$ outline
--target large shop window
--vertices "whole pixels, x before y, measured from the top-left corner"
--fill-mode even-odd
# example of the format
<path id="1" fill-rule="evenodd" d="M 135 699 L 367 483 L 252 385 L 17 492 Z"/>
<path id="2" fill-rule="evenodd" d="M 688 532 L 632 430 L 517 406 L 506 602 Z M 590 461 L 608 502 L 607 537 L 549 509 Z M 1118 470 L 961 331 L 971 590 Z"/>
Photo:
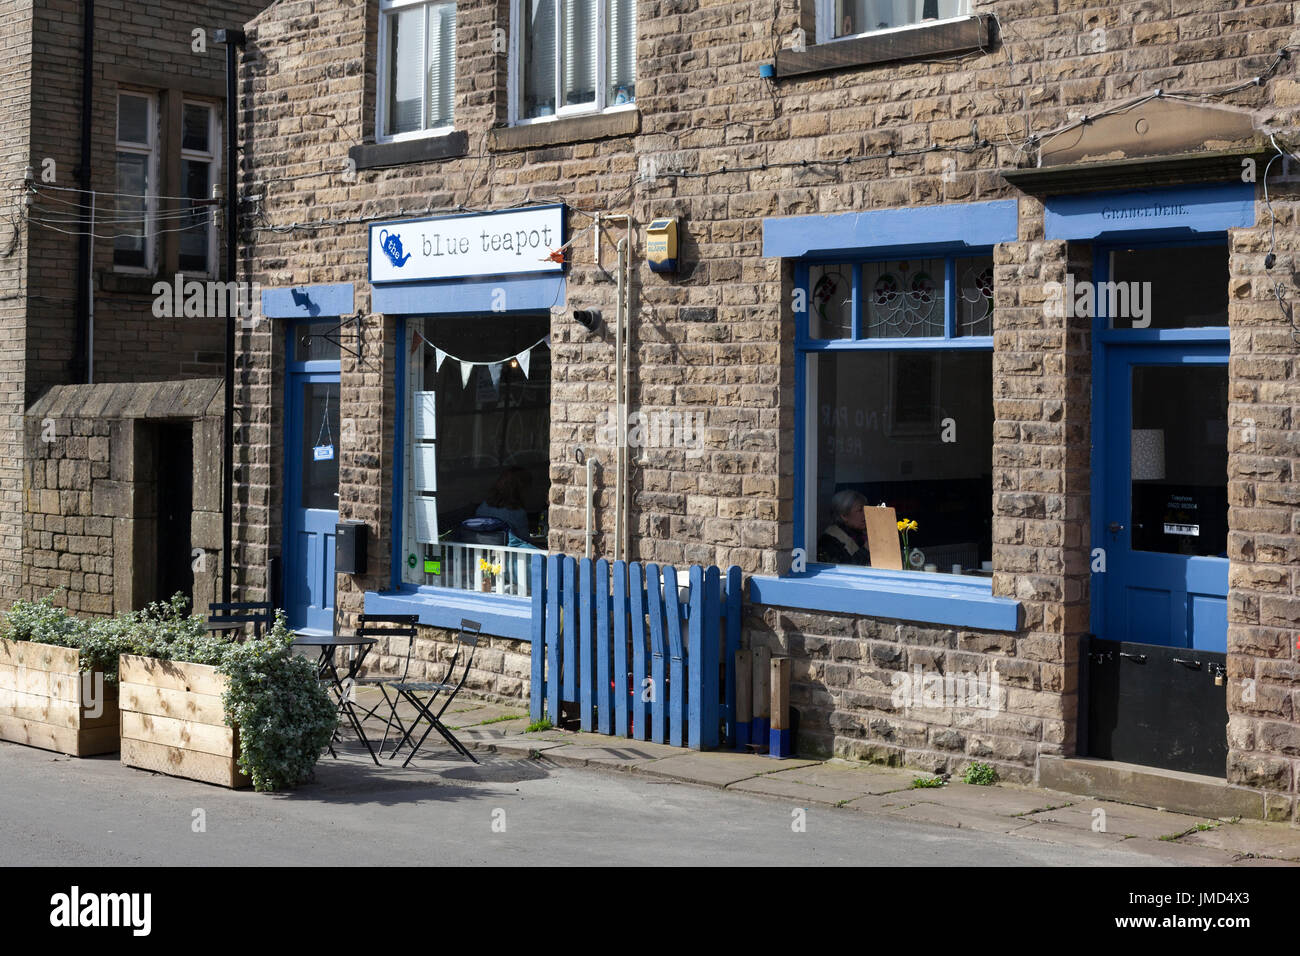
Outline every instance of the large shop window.
<path id="1" fill-rule="evenodd" d="M 636 0 L 512 0 L 513 35 L 519 39 L 512 56 L 512 120 L 521 122 L 620 108 L 634 103 L 636 91 Z"/>
<path id="2" fill-rule="evenodd" d="M 993 407 L 992 364 L 993 261 L 991 255 L 962 255 L 811 265 L 804 270 L 808 320 L 799 337 L 806 378 L 804 535 L 809 556 L 824 564 L 889 567 L 889 562 L 871 556 L 863 507 L 883 504 L 894 508 L 899 522 L 910 522 L 905 550 L 900 534 L 898 559 L 906 570 L 986 574 L 991 560 Z"/>
<path id="3" fill-rule="evenodd" d="M 381 0 L 379 71 L 380 82 L 378 138 L 381 142 L 405 139 L 451 130 L 454 124 L 456 30 L 456 4 L 449 2 L 420 2 L 416 0 Z"/>
<path id="4" fill-rule="evenodd" d="M 817 24 L 818 42 L 847 38 L 882 31 L 916 26 L 968 16 L 970 12 L 970 0 L 817 0 Z"/>
<path id="5" fill-rule="evenodd" d="M 405 480 L 402 579 L 405 583 L 526 596 L 530 593 L 530 557 L 546 545 L 546 510 L 549 494 L 549 427 L 550 393 L 549 315 L 503 317 L 492 314 L 409 320 L 407 324 L 408 365 L 405 428 Z"/>

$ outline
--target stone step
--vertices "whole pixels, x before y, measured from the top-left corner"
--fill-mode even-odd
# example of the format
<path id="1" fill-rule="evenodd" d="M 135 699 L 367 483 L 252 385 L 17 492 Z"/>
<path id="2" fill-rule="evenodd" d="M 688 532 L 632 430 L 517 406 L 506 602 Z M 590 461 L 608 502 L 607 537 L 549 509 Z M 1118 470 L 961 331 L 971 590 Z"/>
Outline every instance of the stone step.
<path id="1" fill-rule="evenodd" d="M 1217 818 L 1269 819 L 1265 795 L 1260 791 L 1229 785 L 1223 779 L 1114 761 L 1086 758 L 1040 757 L 1038 785 L 1044 788 L 1136 805 Z"/>

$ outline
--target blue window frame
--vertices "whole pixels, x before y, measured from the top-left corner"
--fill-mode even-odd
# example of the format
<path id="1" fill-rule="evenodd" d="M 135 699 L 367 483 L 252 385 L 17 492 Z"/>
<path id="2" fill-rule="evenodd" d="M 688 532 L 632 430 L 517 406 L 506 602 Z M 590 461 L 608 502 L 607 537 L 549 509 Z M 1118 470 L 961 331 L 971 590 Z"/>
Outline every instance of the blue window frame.
<path id="1" fill-rule="evenodd" d="M 1098 243 L 1094 248 L 1094 276 L 1098 284 L 1125 280 L 1126 276 L 1111 275 L 1116 253 L 1186 250 L 1189 255 L 1222 253 L 1225 296 L 1223 319 L 1212 324 L 1194 324 L 1178 328 L 1112 328 L 1108 297 L 1098 296 L 1093 322 L 1094 342 L 1098 345 L 1128 345 L 1162 343 L 1228 343 L 1230 339 L 1226 310 L 1228 237 L 1224 232 L 1193 240 L 1148 238 L 1134 241 Z M 1183 267 L 1201 267 L 1198 261 L 1184 261 Z"/>
<path id="2" fill-rule="evenodd" d="M 549 352 L 537 342 L 545 336 L 550 318 L 525 311 L 516 314 L 429 318 L 405 315 L 399 322 L 400 355 L 408 357 L 396 367 L 395 463 L 392 488 L 393 502 L 392 569 L 389 589 L 365 594 L 366 612 L 417 614 L 424 625 L 455 628 L 464 616 L 480 622 L 483 633 L 526 640 L 531 637 L 530 557 L 545 545 L 544 535 L 515 538 L 513 529 L 467 539 L 455 531 L 493 485 L 503 467 L 522 472 L 524 464 L 543 478 L 549 474 L 548 428 L 550 373 Z M 528 500 L 544 508 L 550 488 L 536 477 L 526 488 Z M 495 439 L 485 447 L 484 438 L 500 437 L 500 459 L 478 454 L 498 448 Z M 464 379 L 456 354 L 476 364 Z M 476 327 L 495 320 L 497 334 L 479 334 Z M 523 401 L 521 394 L 543 390 L 543 400 Z M 539 515 L 529 512 L 523 532 L 533 528 Z M 520 349 L 532 356 L 527 369 L 519 362 Z M 449 350 L 445 359 L 438 361 L 435 343 Z M 528 412 L 543 421 L 521 421 Z M 461 339 L 445 340 L 453 330 Z M 490 364 L 501 366 L 494 378 Z"/>
<path id="3" fill-rule="evenodd" d="M 807 558 L 806 570 L 777 578 L 758 576 L 751 578 L 751 596 L 755 603 L 863 614 L 946 625 L 1013 631 L 1019 627 L 1022 610 L 1017 601 L 993 596 L 987 561 L 991 558 L 992 360 L 993 247 L 946 244 L 930 249 L 912 246 L 884 255 L 800 259 L 794 267 L 796 390 L 794 542 Z M 978 574 L 927 574 L 817 561 L 819 481 L 818 450 L 827 436 L 819 390 L 827 363 L 846 363 L 843 378 L 852 385 L 871 380 L 888 382 L 892 397 L 873 410 L 860 406 L 865 425 L 900 447 L 917 447 L 933 441 L 934 428 L 944 428 L 944 387 L 939 380 L 946 376 L 952 389 L 962 382 L 971 394 L 961 393 L 955 444 L 980 461 L 975 505 L 957 504 L 982 526 L 978 541 L 940 548 L 944 571 L 978 569 Z M 900 371 L 930 368 L 929 390 L 899 389 Z M 920 518 L 917 536 L 936 535 L 945 520 Z M 918 476 L 899 476 L 904 484 L 916 485 Z M 837 287 L 828 289 L 828 274 Z"/>
<path id="4" fill-rule="evenodd" d="M 843 371 L 888 379 L 886 396 L 877 406 L 834 410 L 850 413 L 850 424 L 884 435 L 874 456 L 864 447 L 856 457 L 878 461 L 884 445 L 915 446 L 944 426 L 940 378 L 973 381 L 980 377 L 977 368 L 986 364 L 991 377 L 993 264 L 991 248 L 951 252 L 921 253 L 832 261 L 802 261 L 795 268 L 796 366 L 796 508 L 794 517 L 796 545 L 805 549 L 810 564 L 817 564 L 817 533 L 824 520 L 825 477 L 818 474 L 818 451 L 831 423 L 816 392 L 828 368 L 826 353 L 860 353 L 863 361 Z M 963 434 L 961 421 L 955 422 L 952 444 L 991 456 L 992 382 L 986 391 L 973 397 L 986 404 L 987 415 L 980 414 L 978 433 Z M 975 568 L 989 559 L 990 543 L 979 541 L 979 557 L 948 548 L 944 572 L 956 563 Z M 984 520 L 991 524 L 991 492 L 985 499 Z M 929 378 L 929 400 L 917 381 Z"/>
<path id="5" fill-rule="evenodd" d="M 844 258 L 801 261 L 795 269 L 796 348 L 805 351 L 845 349 L 968 348 L 992 350 L 992 250 L 965 250 L 959 255 L 914 253 L 850 260 Z"/>

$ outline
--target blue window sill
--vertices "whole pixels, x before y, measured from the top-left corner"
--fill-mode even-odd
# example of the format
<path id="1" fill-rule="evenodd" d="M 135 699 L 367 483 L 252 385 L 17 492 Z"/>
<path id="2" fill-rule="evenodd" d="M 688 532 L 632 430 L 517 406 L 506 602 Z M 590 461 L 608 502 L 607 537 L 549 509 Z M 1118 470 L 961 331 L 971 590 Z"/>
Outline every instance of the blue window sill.
<path id="1" fill-rule="evenodd" d="M 992 579 L 945 574 L 815 565 L 806 572 L 783 577 L 757 576 L 750 577 L 750 599 L 751 603 L 837 613 L 854 614 L 967 628 L 1006 631 L 1018 631 L 1021 608 L 1019 601 L 992 596 Z"/>
<path id="2" fill-rule="evenodd" d="M 420 588 L 413 585 L 406 585 L 396 590 L 365 593 L 364 612 L 380 614 L 417 614 L 422 625 L 454 629 L 458 627 L 462 618 L 468 618 L 481 623 L 481 633 L 531 642 L 532 599 L 445 588 Z"/>

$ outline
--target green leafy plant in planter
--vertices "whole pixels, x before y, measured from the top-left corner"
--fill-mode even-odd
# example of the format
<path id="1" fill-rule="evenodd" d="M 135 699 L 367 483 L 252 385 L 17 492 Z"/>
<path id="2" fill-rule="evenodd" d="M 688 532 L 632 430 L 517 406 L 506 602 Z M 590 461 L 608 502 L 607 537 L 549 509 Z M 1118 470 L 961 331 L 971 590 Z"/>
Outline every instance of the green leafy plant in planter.
<path id="1" fill-rule="evenodd" d="M 281 614 L 270 632 L 262 639 L 231 645 L 219 668 L 231 681 L 223 700 L 227 721 L 240 726 L 240 768 L 249 775 L 256 790 L 285 789 L 306 781 L 330 740 L 339 720 L 335 703 L 319 681 L 316 665 L 309 659 L 291 655 L 291 635 Z"/>
<path id="2" fill-rule="evenodd" d="M 154 648 L 182 638 L 192 640 L 203 636 L 202 618 L 185 616 L 187 601 L 180 593 L 167 602 L 155 602 L 141 611 L 126 613 L 110 618 L 85 619 L 73 616 L 67 609 L 54 604 L 57 590 L 34 602 L 15 601 L 7 612 L 0 637 L 14 641 L 25 641 L 79 649 L 81 670 L 91 672 L 103 672 L 106 683 L 115 683 L 118 678 L 119 654 L 152 655 Z"/>
<path id="3" fill-rule="evenodd" d="M 291 654 L 292 635 L 281 612 L 267 635 L 240 643 L 223 641 L 206 634 L 175 633 L 148 654 L 162 659 L 215 666 L 230 681 L 222 699 L 227 725 L 239 727 L 239 767 L 252 781 L 255 791 L 286 790 L 309 780 L 337 725 L 338 713 L 334 702 L 319 680 L 316 665 L 308 659 Z"/>
<path id="4" fill-rule="evenodd" d="M 16 601 L 9 610 L 0 636 L 17 641 L 30 641 L 80 649 L 82 670 L 103 671 L 106 681 L 117 681 L 120 654 L 215 666 L 229 681 L 223 700 L 226 724 L 239 727 L 239 765 L 258 791 L 287 789 L 306 781 L 329 742 L 338 720 L 335 704 L 319 680 L 314 662 L 291 654 L 292 635 L 281 612 L 268 634 L 241 644 L 223 640 L 204 630 L 202 617 L 186 615 L 187 599 L 181 594 L 138 611 L 94 620 L 77 618 L 53 604 L 55 593 L 35 602 Z"/>

